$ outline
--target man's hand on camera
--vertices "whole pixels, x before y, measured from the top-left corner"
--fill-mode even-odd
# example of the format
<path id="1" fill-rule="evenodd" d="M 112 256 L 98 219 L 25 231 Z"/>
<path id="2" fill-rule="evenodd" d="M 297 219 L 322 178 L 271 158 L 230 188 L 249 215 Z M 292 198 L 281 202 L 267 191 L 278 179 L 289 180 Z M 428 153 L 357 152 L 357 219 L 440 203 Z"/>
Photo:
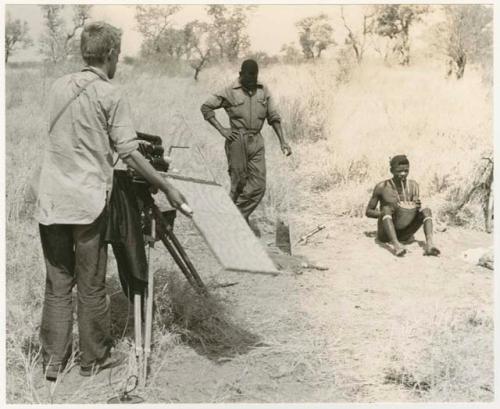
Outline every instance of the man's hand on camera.
<path id="1" fill-rule="evenodd" d="M 176 209 L 180 211 L 185 215 L 192 218 L 193 210 L 188 206 L 187 201 L 181 192 L 174 187 L 171 186 L 165 193 L 166 196 L 170 204 Z"/>
<path id="2" fill-rule="evenodd" d="M 230 128 L 222 128 L 220 131 L 221 135 L 227 140 L 230 141 L 234 141 L 236 138 L 237 134 L 233 132 L 234 131 Z"/>
<path id="3" fill-rule="evenodd" d="M 281 146 L 281 150 L 284 155 L 289 156 L 292 154 L 292 151 L 290 146 L 286 143 L 282 143 Z"/>

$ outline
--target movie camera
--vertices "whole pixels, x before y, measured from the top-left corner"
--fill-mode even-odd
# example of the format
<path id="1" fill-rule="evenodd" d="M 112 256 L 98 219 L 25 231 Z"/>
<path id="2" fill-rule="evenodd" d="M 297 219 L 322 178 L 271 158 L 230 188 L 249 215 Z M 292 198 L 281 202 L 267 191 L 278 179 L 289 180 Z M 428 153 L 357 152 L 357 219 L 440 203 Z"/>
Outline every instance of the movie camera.
<path id="1" fill-rule="evenodd" d="M 136 132 L 137 136 L 139 140 L 139 146 L 138 150 L 150 163 L 157 171 L 163 172 L 167 172 L 169 168 L 169 163 L 165 160 L 164 153 L 164 148 L 162 145 L 162 141 L 161 137 L 140 132 Z"/>

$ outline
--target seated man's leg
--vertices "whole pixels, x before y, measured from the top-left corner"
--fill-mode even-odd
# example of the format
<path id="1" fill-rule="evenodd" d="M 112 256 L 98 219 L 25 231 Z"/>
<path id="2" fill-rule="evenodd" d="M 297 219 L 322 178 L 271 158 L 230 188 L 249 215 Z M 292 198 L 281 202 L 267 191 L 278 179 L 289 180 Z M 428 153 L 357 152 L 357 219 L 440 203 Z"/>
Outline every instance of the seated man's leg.
<path id="1" fill-rule="evenodd" d="M 400 257 L 406 254 L 406 250 L 403 245 L 399 241 L 393 221 L 393 217 L 394 211 L 393 207 L 389 206 L 383 206 L 381 209 L 381 215 L 379 219 L 377 236 L 380 241 L 385 242 L 391 242 L 394 247 L 395 254 Z"/>
<path id="2" fill-rule="evenodd" d="M 407 241 L 419 230 L 422 225 L 424 226 L 424 232 L 426 240 L 426 244 L 424 254 L 427 255 L 432 255 L 436 256 L 440 254 L 440 251 L 435 246 L 433 242 L 433 230 L 432 213 L 429 208 L 424 208 L 417 213 L 417 215 L 410 225 L 398 232 L 398 238 L 402 241 Z"/>
<path id="3" fill-rule="evenodd" d="M 426 208 L 420 212 L 422 218 L 422 222 L 424 227 L 424 232 L 426 240 L 426 244 L 425 248 L 424 255 L 428 255 L 437 256 L 440 254 L 440 250 L 434 245 L 433 236 L 433 226 L 432 213 L 430 209 Z"/>

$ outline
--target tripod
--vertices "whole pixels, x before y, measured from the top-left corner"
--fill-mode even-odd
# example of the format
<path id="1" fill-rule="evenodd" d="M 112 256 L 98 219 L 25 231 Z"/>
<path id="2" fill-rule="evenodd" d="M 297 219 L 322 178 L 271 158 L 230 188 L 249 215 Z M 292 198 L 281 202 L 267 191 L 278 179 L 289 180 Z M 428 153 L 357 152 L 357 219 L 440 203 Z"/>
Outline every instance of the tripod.
<path id="1" fill-rule="evenodd" d="M 139 201 L 142 205 L 141 212 L 144 238 L 147 245 L 148 285 L 143 291 L 137 291 L 133 292 L 134 308 L 135 352 L 139 367 L 139 372 L 142 368 L 142 376 L 139 376 L 139 383 L 145 385 L 148 372 L 148 361 L 151 351 L 154 285 L 154 274 L 150 266 L 150 251 L 156 241 L 161 241 L 189 283 L 197 293 L 204 296 L 208 295 L 207 289 L 178 239 L 173 231 L 173 222 L 176 213 L 174 209 L 163 213 L 155 204 L 147 183 L 142 179 L 133 176 L 134 187 Z M 144 306 L 145 308 L 145 320 L 142 319 Z"/>

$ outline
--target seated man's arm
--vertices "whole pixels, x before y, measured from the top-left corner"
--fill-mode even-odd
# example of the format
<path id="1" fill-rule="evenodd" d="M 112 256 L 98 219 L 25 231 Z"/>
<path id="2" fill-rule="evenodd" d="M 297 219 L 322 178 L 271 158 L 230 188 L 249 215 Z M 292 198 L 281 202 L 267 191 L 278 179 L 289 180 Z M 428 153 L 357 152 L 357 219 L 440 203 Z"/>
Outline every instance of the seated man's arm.
<path id="1" fill-rule="evenodd" d="M 366 209 L 365 215 L 370 218 L 374 218 L 378 219 L 380 216 L 380 211 L 377 207 L 379 201 L 380 195 L 380 188 L 378 184 L 374 189 L 372 196 L 370 199 Z"/>
<path id="2" fill-rule="evenodd" d="M 414 201 L 416 205 L 417 209 L 421 209 L 422 206 L 419 193 L 419 186 L 417 182 L 416 181 L 412 181 L 412 201 Z"/>

